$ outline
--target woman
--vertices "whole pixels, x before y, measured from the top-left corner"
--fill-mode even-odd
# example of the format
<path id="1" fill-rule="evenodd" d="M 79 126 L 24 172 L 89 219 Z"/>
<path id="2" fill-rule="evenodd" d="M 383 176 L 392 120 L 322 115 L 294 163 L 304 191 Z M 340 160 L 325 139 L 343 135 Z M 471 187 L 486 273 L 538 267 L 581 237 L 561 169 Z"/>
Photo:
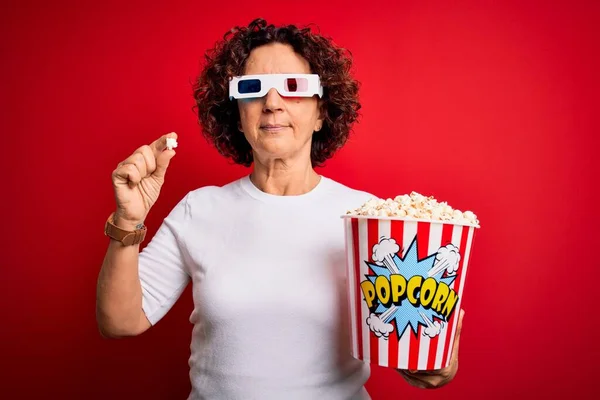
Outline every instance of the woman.
<path id="1" fill-rule="evenodd" d="M 350 75 L 351 58 L 324 37 L 294 26 L 275 27 L 258 18 L 246 27 L 235 27 L 207 57 L 207 63 L 194 89 L 199 119 L 205 135 L 223 155 L 253 169 L 249 175 L 222 187 L 205 187 L 189 192 L 172 210 L 141 254 L 138 242 L 144 238 L 143 221 L 157 198 L 174 151 L 166 148 L 166 137 L 177 138 L 174 132 L 140 148 L 118 165 L 112 176 L 117 206 L 106 225 L 111 240 L 99 275 L 97 313 L 99 327 L 104 337 L 138 336 L 165 316 L 191 279 L 193 286 L 194 309 L 189 320 L 194 324 L 190 357 L 191 399 L 369 399 L 363 386 L 369 375 L 369 365 L 350 356 L 344 294 L 344 238 L 340 215 L 374 197 L 319 175 L 315 169 L 345 143 L 359 110 L 357 83 Z M 457 367 L 456 352 L 450 367 L 430 374 L 399 371 L 411 384 L 422 387 L 439 387 L 453 378 Z"/>

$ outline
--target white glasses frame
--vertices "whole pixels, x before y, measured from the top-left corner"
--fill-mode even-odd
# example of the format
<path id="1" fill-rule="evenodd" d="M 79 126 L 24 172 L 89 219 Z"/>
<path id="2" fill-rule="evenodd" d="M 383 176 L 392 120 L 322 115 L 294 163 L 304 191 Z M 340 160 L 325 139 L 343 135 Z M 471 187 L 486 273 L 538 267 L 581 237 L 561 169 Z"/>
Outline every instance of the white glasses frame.
<path id="1" fill-rule="evenodd" d="M 317 94 L 321 99 L 323 96 L 323 88 L 318 74 L 257 74 L 255 75 L 246 75 L 234 77 L 229 81 L 229 96 L 230 100 L 235 99 L 260 98 L 266 95 L 270 89 L 275 88 L 281 96 L 288 97 L 311 97 Z M 308 87 L 306 91 L 300 92 L 286 90 L 285 85 L 286 80 L 292 78 L 303 78 L 307 80 Z M 259 80 L 261 83 L 261 90 L 256 93 L 239 93 L 238 88 L 238 83 L 247 80 Z"/>

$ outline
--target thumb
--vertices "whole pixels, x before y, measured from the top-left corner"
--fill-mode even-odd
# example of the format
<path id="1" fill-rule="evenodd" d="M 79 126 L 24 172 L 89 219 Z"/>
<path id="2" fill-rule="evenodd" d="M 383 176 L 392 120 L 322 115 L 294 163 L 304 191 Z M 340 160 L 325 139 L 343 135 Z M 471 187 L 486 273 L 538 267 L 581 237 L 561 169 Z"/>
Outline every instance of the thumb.
<path id="1" fill-rule="evenodd" d="M 156 177 L 160 178 L 164 178 L 167 169 L 170 163 L 170 161 L 176 154 L 175 150 L 170 150 L 166 149 L 160 153 L 156 160 L 156 168 L 153 174 Z"/>
<path id="2" fill-rule="evenodd" d="M 451 358 L 453 361 L 458 359 L 458 354 L 460 342 L 460 339 L 462 328 L 463 319 L 465 312 L 462 308 L 459 313 L 459 317 L 457 325 L 457 329 L 455 335 L 453 348 Z"/>
<path id="3" fill-rule="evenodd" d="M 460 336 L 462 329 L 463 322 L 463 318 L 465 313 L 465 309 L 461 309 L 459 315 L 459 319 L 457 325 L 456 340 L 458 340 Z"/>

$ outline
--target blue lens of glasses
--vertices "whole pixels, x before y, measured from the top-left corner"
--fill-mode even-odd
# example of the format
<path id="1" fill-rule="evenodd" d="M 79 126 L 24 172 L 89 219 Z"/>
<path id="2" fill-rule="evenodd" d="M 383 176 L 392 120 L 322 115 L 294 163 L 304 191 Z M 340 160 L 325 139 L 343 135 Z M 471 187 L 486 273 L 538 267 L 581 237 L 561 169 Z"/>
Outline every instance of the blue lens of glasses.
<path id="1" fill-rule="evenodd" d="M 261 81 L 258 79 L 249 79 L 247 80 L 243 80 L 238 82 L 238 91 L 240 94 L 257 93 L 261 91 Z"/>

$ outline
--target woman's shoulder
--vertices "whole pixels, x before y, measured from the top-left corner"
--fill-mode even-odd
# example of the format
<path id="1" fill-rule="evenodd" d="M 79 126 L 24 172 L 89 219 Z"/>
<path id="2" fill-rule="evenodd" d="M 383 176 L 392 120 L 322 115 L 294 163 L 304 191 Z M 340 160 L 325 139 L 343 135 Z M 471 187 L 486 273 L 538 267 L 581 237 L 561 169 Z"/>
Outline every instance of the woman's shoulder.
<path id="1" fill-rule="evenodd" d="M 378 198 L 378 196 L 366 191 L 355 188 L 330 178 L 323 176 L 327 183 L 328 191 L 332 195 L 346 203 L 348 203 L 350 207 L 356 208 L 373 198 Z"/>
<path id="2" fill-rule="evenodd" d="M 207 201 L 223 201 L 237 197 L 240 193 L 240 183 L 241 179 L 237 179 L 221 185 L 209 185 L 203 186 L 190 190 L 185 197 L 189 203 L 200 202 L 204 203 Z"/>
<path id="3" fill-rule="evenodd" d="M 208 185 L 189 190 L 185 194 L 172 209 L 169 215 L 171 219 L 180 219 L 184 220 L 199 217 L 205 218 L 222 211 L 231 209 L 239 197 L 239 180 L 235 180 L 226 184 L 220 186 L 216 185 Z"/>
<path id="4" fill-rule="evenodd" d="M 348 196 L 363 197 L 378 197 L 373 194 L 363 190 L 361 190 L 325 176 L 321 176 L 327 181 L 328 186 L 331 191 L 338 192 L 341 194 L 344 194 Z"/>

